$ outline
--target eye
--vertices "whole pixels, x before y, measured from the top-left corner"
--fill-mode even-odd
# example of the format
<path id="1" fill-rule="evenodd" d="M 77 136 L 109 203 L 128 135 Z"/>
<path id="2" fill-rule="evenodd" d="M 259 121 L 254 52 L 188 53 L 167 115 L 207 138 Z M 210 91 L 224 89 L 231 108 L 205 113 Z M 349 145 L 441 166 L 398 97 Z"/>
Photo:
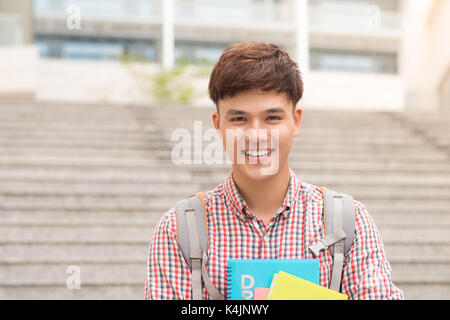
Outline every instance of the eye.
<path id="1" fill-rule="evenodd" d="M 277 120 L 281 120 L 281 117 L 277 116 L 270 116 L 266 119 L 270 121 Z"/>
<path id="2" fill-rule="evenodd" d="M 243 117 L 234 117 L 236 118 L 232 118 L 231 121 L 245 121 L 245 118 Z"/>

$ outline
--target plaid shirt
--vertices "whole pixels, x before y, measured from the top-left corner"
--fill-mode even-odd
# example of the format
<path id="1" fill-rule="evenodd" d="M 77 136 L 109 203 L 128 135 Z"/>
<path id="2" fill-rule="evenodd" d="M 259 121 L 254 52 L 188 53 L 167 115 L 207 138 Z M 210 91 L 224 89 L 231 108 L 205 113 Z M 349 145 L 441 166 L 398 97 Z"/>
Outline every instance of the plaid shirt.
<path id="1" fill-rule="evenodd" d="M 250 210 L 236 187 L 231 170 L 225 182 L 204 194 L 207 211 L 207 221 L 209 242 L 207 271 L 213 284 L 222 294 L 226 294 L 226 273 L 227 259 L 310 259 L 314 258 L 308 248 L 324 236 L 323 201 L 322 189 L 307 183 L 301 182 L 291 169 L 289 186 L 283 203 L 267 225 Z M 352 247 L 345 260 L 342 281 L 342 292 L 348 295 L 350 299 L 404 299 L 403 294 L 391 281 L 391 267 L 386 258 L 379 232 L 364 205 L 355 200 L 355 239 Z M 178 247 L 176 239 L 176 214 L 175 207 L 164 214 L 155 230 L 149 249 L 147 276 L 145 283 L 145 299 L 191 299 L 191 278 L 190 271 Z M 329 250 L 324 250 L 319 254 L 320 266 L 320 285 L 327 287 L 331 276 L 332 260 Z M 202 299 L 210 299 L 204 287 Z"/>

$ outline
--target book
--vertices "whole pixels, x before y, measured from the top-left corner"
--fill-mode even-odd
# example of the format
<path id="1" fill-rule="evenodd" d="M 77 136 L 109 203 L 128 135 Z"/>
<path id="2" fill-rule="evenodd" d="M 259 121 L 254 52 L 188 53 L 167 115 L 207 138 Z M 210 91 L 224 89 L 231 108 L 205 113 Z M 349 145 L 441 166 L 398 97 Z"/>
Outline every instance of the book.
<path id="1" fill-rule="evenodd" d="M 310 282 L 306 280 L 288 273 L 281 271 L 274 276 L 268 295 L 267 300 L 347 300 L 348 296 L 330 289 L 323 287 L 318 284 Z"/>
<path id="2" fill-rule="evenodd" d="M 313 283 L 319 284 L 319 259 L 229 259 L 227 263 L 227 300 L 254 300 L 255 295 L 254 288 L 269 288 L 271 284 L 274 274 L 283 271 L 302 278 Z"/>
<path id="3" fill-rule="evenodd" d="M 265 288 L 257 287 L 254 290 L 254 300 L 267 300 L 267 297 L 269 292 L 269 288 Z"/>

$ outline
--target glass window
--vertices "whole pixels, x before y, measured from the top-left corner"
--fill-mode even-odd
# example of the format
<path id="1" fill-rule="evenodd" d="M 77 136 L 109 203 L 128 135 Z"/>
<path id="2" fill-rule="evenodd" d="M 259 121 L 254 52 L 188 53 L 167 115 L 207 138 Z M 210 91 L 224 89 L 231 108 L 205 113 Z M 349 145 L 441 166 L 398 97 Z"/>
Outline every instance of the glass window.
<path id="1" fill-rule="evenodd" d="M 372 5 L 377 5 L 380 9 L 384 10 L 395 11 L 399 11 L 401 8 L 399 0 L 310 0 L 309 3 L 310 5 L 315 6 L 323 5 L 336 6 L 351 8 L 360 7 L 366 7 Z"/>
<path id="2" fill-rule="evenodd" d="M 133 59 L 152 61 L 156 61 L 156 47 L 154 41 L 140 41 L 129 39 L 111 38 L 71 37 L 44 35 L 37 35 L 36 42 L 39 48 L 40 56 L 44 58 L 50 57 L 55 58 L 81 59 L 102 60 L 120 60 L 126 54 Z"/>
<path id="3" fill-rule="evenodd" d="M 316 70 L 346 71 L 351 72 L 382 73 L 394 74 L 397 73 L 397 53 L 363 52 L 356 52 L 340 50 L 318 49 L 310 49 L 310 65 L 311 69 Z"/>

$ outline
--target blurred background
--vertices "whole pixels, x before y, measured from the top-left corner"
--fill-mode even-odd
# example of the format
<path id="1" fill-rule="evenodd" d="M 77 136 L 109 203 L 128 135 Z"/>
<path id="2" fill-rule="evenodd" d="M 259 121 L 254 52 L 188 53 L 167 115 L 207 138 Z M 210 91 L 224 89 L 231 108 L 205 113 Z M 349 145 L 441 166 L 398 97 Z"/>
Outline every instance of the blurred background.
<path id="1" fill-rule="evenodd" d="M 0 0 L 0 299 L 143 299 L 148 246 L 155 226 L 163 214 L 179 200 L 195 192 L 208 190 L 223 182 L 230 167 L 225 164 L 193 164 L 175 165 L 171 160 L 171 150 L 177 141 L 171 138 L 175 129 L 184 128 L 193 133 L 194 121 L 201 121 L 203 132 L 212 127 L 210 116 L 215 109 L 207 94 L 210 71 L 225 47 L 232 43 L 248 40 L 271 42 L 283 48 L 299 63 L 305 82 L 305 94 L 299 105 L 303 110 L 302 130 L 293 147 L 291 164 L 301 181 L 347 193 L 366 205 L 380 230 L 393 271 L 393 280 L 404 292 L 407 299 L 450 299 L 450 40 L 450 1 L 442 0 L 107 0 Z M 210 143 L 204 136 L 203 148 Z"/>

